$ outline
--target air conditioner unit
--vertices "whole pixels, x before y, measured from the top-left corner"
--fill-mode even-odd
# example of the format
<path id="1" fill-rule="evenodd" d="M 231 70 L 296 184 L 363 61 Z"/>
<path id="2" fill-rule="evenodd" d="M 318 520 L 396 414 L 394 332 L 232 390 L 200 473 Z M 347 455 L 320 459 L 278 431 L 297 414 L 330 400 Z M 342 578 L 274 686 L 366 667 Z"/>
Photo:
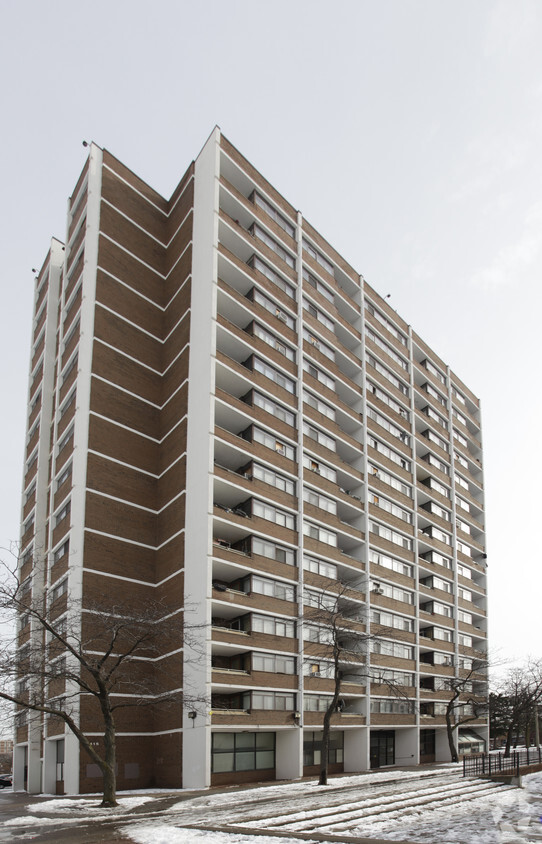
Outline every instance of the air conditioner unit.
<path id="1" fill-rule="evenodd" d="M 280 311 L 276 311 L 276 317 L 282 321 L 285 322 L 287 321 L 286 315 L 282 312 Z"/>

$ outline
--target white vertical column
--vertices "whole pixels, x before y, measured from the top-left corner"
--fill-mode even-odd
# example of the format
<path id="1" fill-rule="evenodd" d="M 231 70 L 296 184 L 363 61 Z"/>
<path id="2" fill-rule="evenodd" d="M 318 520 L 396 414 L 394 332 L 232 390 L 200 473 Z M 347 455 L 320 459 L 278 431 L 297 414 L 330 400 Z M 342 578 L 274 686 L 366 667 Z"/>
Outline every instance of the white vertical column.
<path id="1" fill-rule="evenodd" d="M 185 623 L 192 647 L 185 646 L 183 654 L 183 684 L 186 696 L 198 699 L 194 706 L 186 706 L 183 715 L 183 786 L 195 788 L 209 786 L 211 774 L 211 718 L 210 709 L 211 687 L 211 633 L 213 448 L 216 335 L 217 264 L 220 148 L 220 131 L 216 127 L 195 162 L 193 236 L 187 437 L 185 542 Z M 189 711 L 196 716 L 188 718 Z"/>

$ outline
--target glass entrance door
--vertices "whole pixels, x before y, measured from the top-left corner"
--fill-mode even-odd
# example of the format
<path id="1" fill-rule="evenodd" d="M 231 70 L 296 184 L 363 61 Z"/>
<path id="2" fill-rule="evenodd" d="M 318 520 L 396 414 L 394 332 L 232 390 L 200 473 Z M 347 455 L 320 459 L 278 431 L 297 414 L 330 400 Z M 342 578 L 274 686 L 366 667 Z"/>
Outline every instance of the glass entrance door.
<path id="1" fill-rule="evenodd" d="M 395 731 L 390 731 L 377 731 L 371 733 L 370 742 L 370 765 L 371 769 L 395 764 Z"/>

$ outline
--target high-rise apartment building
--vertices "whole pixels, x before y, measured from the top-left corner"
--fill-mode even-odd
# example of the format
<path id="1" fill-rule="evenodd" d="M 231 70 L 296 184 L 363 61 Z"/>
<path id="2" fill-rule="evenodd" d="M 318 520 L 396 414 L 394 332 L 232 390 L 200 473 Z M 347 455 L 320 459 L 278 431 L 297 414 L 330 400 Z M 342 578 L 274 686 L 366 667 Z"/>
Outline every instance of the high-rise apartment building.
<path id="1" fill-rule="evenodd" d="M 68 599 L 98 593 L 174 598 L 198 640 L 202 657 L 177 660 L 178 681 L 210 701 L 209 707 L 160 715 L 146 707 L 117 722 L 118 787 L 191 786 L 300 776 L 317 771 L 323 714 L 334 686 L 325 625 L 303 620 L 303 610 L 342 592 L 358 608 L 357 627 L 371 634 L 361 661 L 346 666 L 339 709 L 332 717 L 331 771 L 357 771 L 381 765 L 449 759 L 444 716 L 450 678 L 472 670 L 472 661 L 486 653 L 486 574 L 479 400 L 423 340 L 216 128 L 167 201 L 105 150 L 94 145 L 70 199 L 65 246 L 55 239 L 36 280 L 23 497 L 21 578 L 35 594 L 57 604 L 60 617 Z M 17 714 L 14 785 L 32 790 L 97 791 L 100 773 L 80 751 L 76 739 L 55 720 Z M 459 732 L 465 750 L 488 735 L 482 718 Z M 98 735 L 99 727 L 82 697 L 78 716 L 87 733 Z M 485 694 L 485 676 L 476 672 L 469 690 Z M 28 624 L 19 633 L 22 648 L 30 633 Z"/>

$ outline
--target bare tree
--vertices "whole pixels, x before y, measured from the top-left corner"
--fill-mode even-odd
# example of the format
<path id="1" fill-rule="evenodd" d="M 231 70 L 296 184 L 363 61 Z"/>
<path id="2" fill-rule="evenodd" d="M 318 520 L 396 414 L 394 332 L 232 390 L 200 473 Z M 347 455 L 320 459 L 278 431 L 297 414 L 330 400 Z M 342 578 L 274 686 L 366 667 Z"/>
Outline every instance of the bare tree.
<path id="1" fill-rule="evenodd" d="M 517 745 L 521 730 L 524 730 L 526 744 L 530 737 L 530 726 L 534 719 L 538 719 L 538 712 L 539 706 L 542 702 L 542 660 L 530 658 L 524 666 L 516 667 L 509 670 L 502 681 L 499 691 L 502 699 L 506 700 L 506 737 L 505 756 L 509 757 L 514 738 Z M 537 725 L 535 720 L 535 736 L 537 732 Z"/>
<path id="2" fill-rule="evenodd" d="M 116 806 L 116 716 L 119 710 L 134 707 L 178 705 L 193 708 L 202 702 L 176 686 L 172 664 L 163 656 L 177 652 L 182 644 L 190 647 L 180 614 L 163 601 L 138 600 L 123 603 L 103 596 L 86 599 L 84 604 L 67 593 L 33 596 L 25 582 L 20 582 L 17 569 L 4 565 L 0 589 L 0 620 L 7 623 L 17 621 L 19 629 L 14 640 L 4 640 L 0 648 L 0 698 L 12 702 L 18 712 L 33 711 L 64 722 L 103 775 L 103 807 Z M 85 720 L 101 723 L 103 731 L 103 751 L 88 738 L 82 725 Z M 79 705 L 85 702 L 85 718 L 80 717 Z"/>
<path id="3" fill-rule="evenodd" d="M 446 705 L 445 717 L 450 754 L 452 762 L 459 762 L 458 748 L 456 742 L 456 731 L 458 727 L 486 716 L 488 712 L 487 685 L 486 673 L 489 665 L 488 660 L 473 659 L 469 668 L 458 668 L 458 675 L 447 679 L 447 685 L 451 695 Z"/>
<path id="4" fill-rule="evenodd" d="M 345 683 L 354 682 L 364 685 L 371 676 L 368 667 L 368 654 L 372 643 L 391 635 L 395 639 L 402 637 L 398 631 L 377 624 L 370 634 L 367 630 L 366 605 L 360 602 L 360 593 L 350 585 L 329 580 L 325 591 L 316 591 L 307 586 L 304 595 L 305 608 L 303 618 L 305 630 L 304 654 L 306 663 L 318 665 L 322 662 L 329 667 L 327 676 L 333 681 L 333 691 L 323 717 L 319 785 L 327 785 L 328 777 L 330 737 L 332 718 L 335 713 L 345 711 Z M 382 671 L 377 671 L 379 684 L 386 686 L 388 691 L 397 697 L 407 698 L 406 690 Z"/>

